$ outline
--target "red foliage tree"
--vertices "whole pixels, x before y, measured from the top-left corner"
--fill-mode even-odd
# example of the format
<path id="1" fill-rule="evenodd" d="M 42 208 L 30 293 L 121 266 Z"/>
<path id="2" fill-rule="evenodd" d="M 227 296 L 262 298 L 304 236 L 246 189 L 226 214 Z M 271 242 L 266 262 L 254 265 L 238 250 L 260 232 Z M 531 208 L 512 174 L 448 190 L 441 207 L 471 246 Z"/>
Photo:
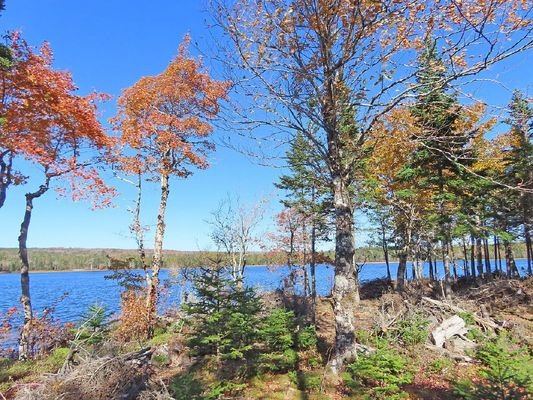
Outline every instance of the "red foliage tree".
<path id="1" fill-rule="evenodd" d="M 48 44 L 44 44 L 37 54 L 17 33 L 11 37 L 10 47 L 14 62 L 12 68 L 2 71 L 2 92 L 1 113 L 3 120 L 0 132 L 1 155 L 9 160 L 2 179 L 2 194 L 6 192 L 7 186 L 12 183 L 12 176 L 21 181 L 22 175 L 11 171 L 13 158 L 22 158 L 39 167 L 43 175 L 42 182 L 37 189 L 26 194 L 26 206 L 18 240 L 21 265 L 21 301 L 24 313 L 24 324 L 20 337 L 19 357 L 23 359 L 29 356 L 28 339 L 32 329 L 33 315 L 30 293 L 27 241 L 34 200 L 46 193 L 54 182 L 56 190 L 63 195 L 70 194 L 75 201 L 89 197 L 96 208 L 108 206 L 115 192 L 103 182 L 95 165 L 99 161 L 97 153 L 105 154 L 114 143 L 105 133 L 97 117 L 96 101 L 107 97 L 96 93 L 83 97 L 75 94 L 76 87 L 70 74 L 52 69 L 52 53 Z"/>
<path id="2" fill-rule="evenodd" d="M 142 78 L 131 87 L 125 90 L 118 102 L 118 116 L 111 121 L 120 133 L 119 139 L 124 157 L 119 157 L 120 166 L 124 172 L 134 174 L 145 174 L 160 182 L 161 192 L 156 228 L 151 273 L 147 275 L 148 284 L 147 305 L 151 318 L 155 315 L 165 224 L 165 214 L 169 192 L 169 179 L 174 176 L 186 178 L 193 172 L 193 168 L 206 169 L 208 165 L 206 154 L 215 147 L 208 138 L 213 129 L 209 121 L 219 113 L 219 101 L 225 99 L 230 83 L 213 80 L 208 73 L 202 71 L 202 61 L 189 57 L 187 47 L 191 38 L 186 37 L 180 46 L 178 54 L 161 74 Z"/>

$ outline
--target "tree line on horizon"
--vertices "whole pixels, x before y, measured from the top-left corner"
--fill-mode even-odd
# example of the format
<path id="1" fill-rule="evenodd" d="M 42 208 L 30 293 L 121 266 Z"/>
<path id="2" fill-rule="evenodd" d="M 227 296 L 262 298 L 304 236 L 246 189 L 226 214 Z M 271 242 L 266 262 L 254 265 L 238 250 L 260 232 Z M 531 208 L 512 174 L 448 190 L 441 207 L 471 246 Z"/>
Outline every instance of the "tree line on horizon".
<path id="1" fill-rule="evenodd" d="M 110 270 L 117 267 L 132 269 L 137 269 L 142 267 L 139 262 L 136 250 L 102 249 L 35 249 L 29 248 L 28 252 L 32 262 L 32 271 L 67 271 L 75 269 L 86 270 Z M 164 268 L 176 269 L 193 266 L 200 257 L 206 254 L 213 255 L 217 252 L 192 252 L 184 251 L 176 252 L 168 250 L 163 250 L 163 262 Z M 250 252 L 247 258 L 247 266 L 269 266 L 286 265 L 286 254 L 281 252 L 273 255 L 267 252 Z M 18 249 L 0 249 L 0 272 L 18 272 L 20 267 Z M 385 263 L 382 246 L 370 246 L 357 249 L 357 262 L 362 263 Z M 512 243 L 513 253 L 517 259 L 527 259 L 525 243 Z M 389 262 L 398 263 L 398 257 L 391 247 Z M 332 251 L 321 252 L 331 260 L 335 257 Z M 494 246 L 489 243 L 489 254 L 494 255 Z M 461 247 L 456 246 L 454 252 L 460 255 Z M 113 265 L 113 259 L 118 260 L 118 265 Z M 382 270 L 383 276 L 386 276 L 386 270 Z M 363 268 L 374 268 L 369 265 Z"/>

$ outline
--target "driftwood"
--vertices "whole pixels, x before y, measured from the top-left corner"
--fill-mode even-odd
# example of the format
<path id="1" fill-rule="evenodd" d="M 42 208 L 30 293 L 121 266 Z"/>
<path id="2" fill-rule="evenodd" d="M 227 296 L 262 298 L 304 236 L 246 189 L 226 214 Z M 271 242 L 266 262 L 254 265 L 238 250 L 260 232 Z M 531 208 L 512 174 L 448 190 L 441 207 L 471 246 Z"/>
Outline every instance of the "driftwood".
<path id="1" fill-rule="evenodd" d="M 459 307 L 440 301 L 426 297 L 422 297 L 422 300 L 426 302 L 437 306 L 443 308 L 447 308 L 447 309 L 456 313 L 463 313 L 467 312 L 467 311 Z M 482 318 L 472 313 L 472 316 L 476 323 L 486 328 L 488 327 L 494 329 L 499 329 L 502 327 L 493 321 L 488 319 Z"/>
<path id="2" fill-rule="evenodd" d="M 445 320 L 435 329 L 431 332 L 431 336 L 434 344 L 438 347 L 443 347 L 447 339 L 451 338 L 454 336 L 461 336 L 467 334 L 466 322 L 460 317 L 454 314 L 454 316 Z"/>

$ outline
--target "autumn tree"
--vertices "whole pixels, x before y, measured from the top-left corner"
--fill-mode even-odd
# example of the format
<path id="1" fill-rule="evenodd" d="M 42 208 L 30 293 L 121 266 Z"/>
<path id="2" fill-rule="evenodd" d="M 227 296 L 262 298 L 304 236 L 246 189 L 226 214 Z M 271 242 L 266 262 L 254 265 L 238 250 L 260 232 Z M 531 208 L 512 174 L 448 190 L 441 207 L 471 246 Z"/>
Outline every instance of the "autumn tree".
<path id="1" fill-rule="evenodd" d="M 151 272 L 148 277 L 147 306 L 151 317 L 155 316 L 159 279 L 159 273 L 162 266 L 162 253 L 165 228 L 165 215 L 170 185 L 170 178 L 177 177 L 186 178 L 193 173 L 194 168 L 204 169 L 208 167 L 206 155 L 214 146 L 209 137 L 213 130 L 209 121 L 218 115 L 220 100 L 224 99 L 229 87 L 228 82 L 216 81 L 203 71 L 202 62 L 189 56 L 187 49 L 191 38 L 186 37 L 180 46 L 178 54 L 165 70 L 159 75 L 143 77 L 131 87 L 125 90 L 118 101 L 118 115 L 113 121 L 114 126 L 120 133 L 119 141 L 125 155 L 124 170 L 127 172 L 131 163 L 127 158 L 133 158 L 141 168 L 140 172 L 159 182 L 161 188 L 154 243 L 154 252 L 151 265 Z M 133 173 L 139 173 L 134 168 Z"/>
<path id="2" fill-rule="evenodd" d="M 410 158 L 417 148 L 416 137 L 421 130 L 417 125 L 415 116 L 410 113 L 409 107 L 402 107 L 389 112 L 376 126 L 367 144 L 373 149 L 366 163 L 365 179 L 365 188 L 367 204 L 382 220 L 386 218 L 390 224 L 391 236 L 394 241 L 399 262 L 396 279 L 398 291 L 404 289 L 408 257 L 414 261 L 419 257 L 421 243 L 428 230 L 424 229 L 426 216 L 431 205 L 432 191 L 420 186 L 419 179 L 411 174 L 406 168 L 409 164 Z M 381 226 L 380 231 L 384 242 L 385 227 Z M 387 215 L 383 216 L 383 210 L 387 210 Z"/>
<path id="3" fill-rule="evenodd" d="M 336 263 L 333 295 L 336 324 L 336 345 L 332 365 L 335 372 L 340 369 L 344 360 L 354 356 L 355 346 L 354 306 L 357 302 L 358 282 L 354 261 L 354 208 L 350 191 L 355 178 L 362 145 L 381 116 L 413 95 L 421 85 L 415 79 L 419 72 L 414 54 L 423 47 L 426 37 L 433 37 L 441 48 L 443 57 L 453 73 L 440 81 L 440 85 L 465 83 L 461 78 L 472 75 L 505 58 L 532 47 L 530 12 L 531 3 L 504 0 L 467 2 L 441 1 L 430 3 L 403 1 L 388 2 L 303 0 L 239 0 L 233 1 L 213 0 L 217 23 L 227 35 L 229 51 L 223 54 L 224 60 L 234 68 L 240 80 L 236 90 L 239 98 L 249 95 L 251 110 L 244 107 L 237 111 L 249 130 L 257 126 L 254 137 L 271 138 L 276 133 L 275 144 L 301 131 L 327 164 L 328 182 L 333 193 L 336 225 Z"/>
<path id="4" fill-rule="evenodd" d="M 96 101 L 106 97 L 95 93 L 84 97 L 75 94 L 76 88 L 69 73 L 52 69 L 52 51 L 45 43 L 37 54 L 17 33 L 11 37 L 10 46 L 13 57 L 13 65 L 8 71 L 4 71 L 2 114 L 5 119 L 1 127 L 3 154 L 8 156 L 7 168 L 2 164 L 3 191 L 10 184 L 9 175 L 14 176 L 11 167 L 13 158 L 24 159 L 37 166 L 42 171 L 42 181 L 36 190 L 25 193 L 26 206 L 18 240 L 21 269 L 21 300 L 24 316 L 24 322 L 19 343 L 19 358 L 24 359 L 30 357 L 29 338 L 32 329 L 33 315 L 31 303 L 29 273 L 30 266 L 27 248 L 27 240 L 35 200 L 45 194 L 54 185 L 61 195 L 71 195 L 74 201 L 91 197 L 94 207 L 107 207 L 114 192 L 103 181 L 94 165 L 98 160 L 95 155 L 107 153 L 113 142 L 104 132 L 98 120 L 96 110 Z"/>

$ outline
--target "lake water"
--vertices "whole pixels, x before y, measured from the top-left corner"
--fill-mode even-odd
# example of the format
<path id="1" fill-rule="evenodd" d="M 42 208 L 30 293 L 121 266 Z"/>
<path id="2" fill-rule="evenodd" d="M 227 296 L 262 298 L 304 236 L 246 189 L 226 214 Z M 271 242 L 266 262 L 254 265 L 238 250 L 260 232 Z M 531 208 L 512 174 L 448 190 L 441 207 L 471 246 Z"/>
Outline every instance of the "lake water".
<path id="1" fill-rule="evenodd" d="M 30 273 L 32 303 L 34 308 L 38 313 L 44 308 L 57 303 L 55 316 L 62 321 L 77 321 L 90 305 L 97 303 L 106 305 L 111 312 L 117 311 L 119 306 L 120 289 L 114 281 L 104 279 L 104 275 L 109 275 L 109 271 L 96 271 L 92 272 L 70 272 Z M 272 291 L 281 286 L 281 282 L 287 274 L 287 268 L 247 267 L 245 275 L 245 280 L 247 285 L 255 287 L 260 291 Z M 13 306 L 19 306 L 20 288 L 20 279 L 19 274 L 0 274 L 0 316 Z M 328 295 L 332 290 L 334 270 L 331 266 L 321 265 L 317 267 L 317 290 L 320 295 Z M 386 269 L 385 264 L 368 264 L 363 267 L 359 280 L 364 281 L 386 276 Z M 174 284 L 165 301 L 166 305 L 178 305 L 182 295 L 189 285 Z M 526 260 L 517 260 L 517 265 L 522 274 L 526 266 Z M 167 270 L 163 270 L 161 280 L 169 278 L 172 274 Z M 398 263 L 391 263 L 391 272 L 395 277 Z M 442 277 L 442 265 L 439 263 L 439 273 Z M 429 266 L 424 265 L 426 274 Z M 459 267 L 458 273 L 462 276 L 462 271 Z M 409 274 L 411 269 L 409 264 L 408 268 Z"/>

